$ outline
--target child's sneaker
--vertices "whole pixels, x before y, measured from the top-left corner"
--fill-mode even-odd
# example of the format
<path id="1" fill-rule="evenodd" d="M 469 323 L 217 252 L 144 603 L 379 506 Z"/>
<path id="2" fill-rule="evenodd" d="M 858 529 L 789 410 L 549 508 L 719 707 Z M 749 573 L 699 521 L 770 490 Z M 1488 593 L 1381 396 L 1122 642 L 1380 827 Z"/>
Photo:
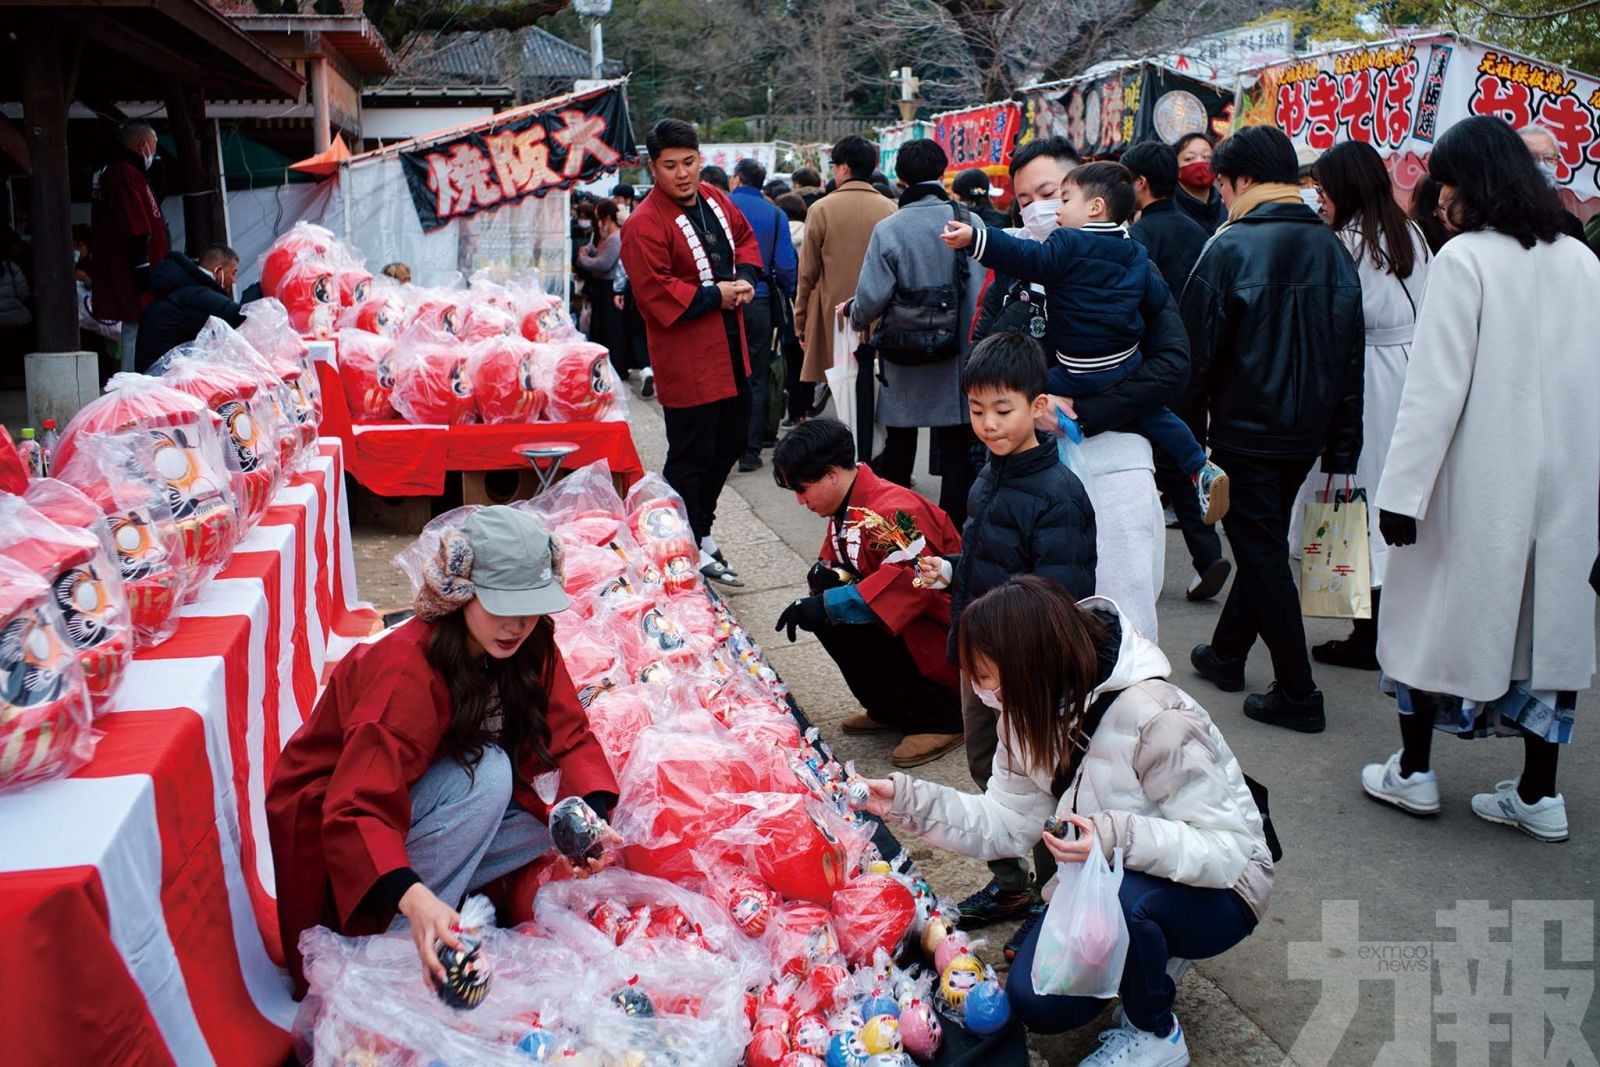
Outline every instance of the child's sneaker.
<path id="1" fill-rule="evenodd" d="M 1223 469 L 1208 460 L 1203 468 L 1191 478 L 1196 488 L 1204 523 L 1209 525 L 1217 522 L 1225 516 L 1229 508 L 1229 477 Z"/>
<path id="2" fill-rule="evenodd" d="M 1563 795 L 1544 797 L 1531 806 L 1523 802 L 1517 792 L 1517 782 L 1512 780 L 1497 782 L 1493 792 L 1476 794 L 1471 799 L 1471 806 L 1474 813 L 1489 822 L 1516 827 L 1537 840 L 1554 843 L 1568 840 L 1568 823 Z"/>

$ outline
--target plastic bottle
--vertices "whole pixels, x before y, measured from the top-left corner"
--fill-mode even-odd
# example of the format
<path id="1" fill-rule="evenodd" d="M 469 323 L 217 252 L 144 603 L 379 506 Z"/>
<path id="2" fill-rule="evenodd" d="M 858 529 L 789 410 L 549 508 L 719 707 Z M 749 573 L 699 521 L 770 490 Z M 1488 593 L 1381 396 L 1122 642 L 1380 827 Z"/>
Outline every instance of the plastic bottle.
<path id="1" fill-rule="evenodd" d="M 42 456 L 42 463 L 44 476 L 48 477 L 52 475 L 54 467 L 54 460 L 59 441 L 56 419 L 44 419 L 43 424 L 43 430 L 39 440 Z"/>
<path id="2" fill-rule="evenodd" d="M 24 462 L 30 478 L 44 477 L 42 448 L 35 438 L 35 432 L 32 427 L 22 429 L 20 442 L 18 442 L 18 451 Z"/>

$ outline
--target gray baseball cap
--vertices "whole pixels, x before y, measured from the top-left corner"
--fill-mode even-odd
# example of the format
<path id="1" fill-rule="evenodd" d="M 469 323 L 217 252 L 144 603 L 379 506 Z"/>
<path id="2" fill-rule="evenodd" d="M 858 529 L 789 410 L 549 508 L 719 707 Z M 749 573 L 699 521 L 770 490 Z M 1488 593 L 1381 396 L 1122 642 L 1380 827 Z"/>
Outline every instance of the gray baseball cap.
<path id="1" fill-rule="evenodd" d="M 497 505 L 478 509 L 460 529 L 473 548 L 472 582 L 483 609 L 493 616 L 530 616 L 551 614 L 565 610 L 571 604 L 553 567 L 552 536 L 532 515 L 509 506 Z"/>

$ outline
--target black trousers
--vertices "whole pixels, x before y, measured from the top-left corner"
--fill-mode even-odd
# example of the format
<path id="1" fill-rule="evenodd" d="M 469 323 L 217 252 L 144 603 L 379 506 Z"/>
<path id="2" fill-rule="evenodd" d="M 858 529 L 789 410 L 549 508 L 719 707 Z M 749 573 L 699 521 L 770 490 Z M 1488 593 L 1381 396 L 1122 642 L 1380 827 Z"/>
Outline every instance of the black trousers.
<path id="1" fill-rule="evenodd" d="M 964 525 L 967 512 L 967 499 L 974 477 L 969 446 L 970 426 L 964 423 L 955 426 L 935 427 L 930 430 L 939 453 L 941 469 L 941 485 L 938 503 L 958 529 Z M 886 445 L 874 464 L 875 470 L 886 479 L 903 486 L 909 486 L 916 457 L 918 427 L 886 427 Z"/>
<path id="2" fill-rule="evenodd" d="M 751 408 L 745 450 L 747 454 L 759 455 L 766 430 L 769 408 L 769 387 L 774 358 L 771 307 L 767 299 L 759 297 L 742 307 L 751 371 L 749 382 L 751 397 Z"/>
<path id="3" fill-rule="evenodd" d="M 815 384 L 801 381 L 800 377 L 804 360 L 804 354 L 797 341 L 791 337 L 784 340 L 785 376 L 785 388 L 787 396 L 787 416 L 791 420 L 807 417 L 815 401 Z"/>
<path id="4" fill-rule="evenodd" d="M 923 675 L 903 640 L 874 623 L 836 625 L 829 622 L 816 631 L 818 639 L 838 667 L 853 695 L 870 718 L 907 734 L 930 733 L 953 734 L 962 733 L 962 712 L 957 694 Z"/>
<path id="5" fill-rule="evenodd" d="M 1195 485 L 1188 476 L 1183 474 L 1171 456 L 1161 449 L 1155 449 L 1155 480 L 1157 487 L 1173 510 L 1196 572 L 1200 573 L 1222 557 L 1221 539 L 1214 527 L 1204 524 Z"/>
<path id="6" fill-rule="evenodd" d="M 668 445 L 662 473 L 666 481 L 684 498 L 696 542 L 710 534 L 720 493 L 744 446 L 750 423 L 751 397 L 749 382 L 741 376 L 737 380 L 738 391 L 735 396 L 707 404 L 678 408 L 662 406 Z"/>
<path id="7" fill-rule="evenodd" d="M 1219 655 L 1230 658 L 1245 658 L 1259 636 L 1271 655 L 1276 682 L 1289 698 L 1304 699 L 1315 687 L 1308 656 L 1298 594 L 1288 554 L 1288 530 L 1294 500 L 1315 459 L 1262 457 L 1215 450 L 1211 459 L 1227 471 L 1230 479 L 1230 510 L 1222 522 L 1237 567 L 1229 594 L 1216 624 L 1212 646 Z"/>

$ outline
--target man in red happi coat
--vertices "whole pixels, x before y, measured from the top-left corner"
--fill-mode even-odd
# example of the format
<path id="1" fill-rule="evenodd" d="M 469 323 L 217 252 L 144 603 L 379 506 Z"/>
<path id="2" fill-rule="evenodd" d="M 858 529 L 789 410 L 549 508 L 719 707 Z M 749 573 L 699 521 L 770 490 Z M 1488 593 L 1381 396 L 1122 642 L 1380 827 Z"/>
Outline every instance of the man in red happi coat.
<path id="1" fill-rule="evenodd" d="M 742 307 L 752 299 L 763 266 L 760 251 L 745 217 L 720 190 L 699 182 L 700 160 L 698 138 L 693 127 L 678 119 L 658 121 L 645 138 L 654 186 L 623 226 L 621 258 L 645 325 L 652 368 L 666 426 L 668 453 L 661 473 L 683 498 L 700 551 L 700 569 L 708 579 L 729 585 L 742 585 L 711 537 L 716 505 L 725 481 L 743 450 L 751 411 L 750 374 Z"/>
<path id="2" fill-rule="evenodd" d="M 91 293 L 92 312 L 97 319 L 120 322 L 121 370 L 133 371 L 138 327 L 145 307 L 150 303 L 149 282 L 152 268 L 168 256 L 170 245 L 166 224 L 146 174 L 157 151 L 157 135 L 148 122 L 130 121 L 118 128 L 119 147 L 116 157 L 96 175 L 91 213 L 91 236 L 95 283 Z"/>
<path id="3" fill-rule="evenodd" d="M 773 450 L 773 470 L 778 486 L 792 490 L 807 509 L 830 520 L 817 562 L 807 577 L 812 595 L 795 600 L 780 616 L 777 628 L 794 640 L 796 628 L 813 632 L 836 663 L 865 713 L 845 719 L 841 727 L 849 734 L 899 729 L 905 736 L 891 754 L 891 762 L 902 769 L 927 763 L 964 742 L 957 671 L 945 655 L 951 620 L 949 592 L 915 585 L 914 560 L 916 555 L 945 556 L 961 552 L 961 536 L 945 512 L 921 495 L 880 478 L 865 464 L 856 464 L 853 434 L 841 421 L 815 418 L 789 431 Z M 881 529 L 875 532 L 859 524 L 869 513 L 884 520 L 914 552 L 900 549 Z"/>

